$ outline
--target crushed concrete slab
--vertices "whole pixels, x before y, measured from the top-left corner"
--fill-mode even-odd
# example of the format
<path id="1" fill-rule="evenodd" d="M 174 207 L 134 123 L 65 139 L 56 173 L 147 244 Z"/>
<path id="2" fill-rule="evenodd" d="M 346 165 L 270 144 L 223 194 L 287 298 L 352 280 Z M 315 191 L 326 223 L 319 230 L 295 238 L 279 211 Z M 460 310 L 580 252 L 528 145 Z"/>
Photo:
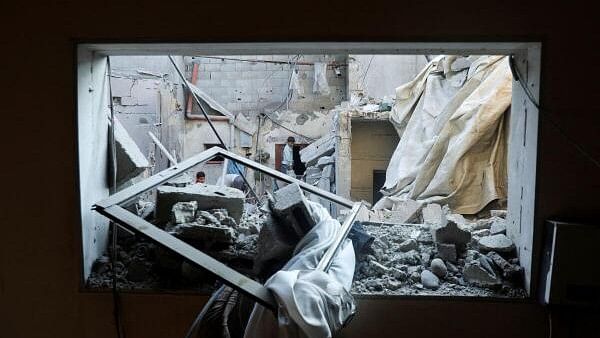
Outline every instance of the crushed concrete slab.
<path id="1" fill-rule="evenodd" d="M 171 218 L 174 223 L 179 224 L 186 223 L 194 221 L 196 217 L 197 203 L 196 201 L 191 201 L 189 202 L 178 202 L 173 205 L 172 210 L 172 216 Z"/>
<path id="2" fill-rule="evenodd" d="M 245 194 L 241 191 L 233 188 L 212 185 L 198 184 L 195 184 L 184 187 L 161 186 L 157 188 L 157 196 L 156 217 L 159 222 L 167 222 L 170 218 L 171 210 L 174 204 L 178 202 L 183 202 L 196 201 L 198 210 L 222 209 L 226 209 L 231 217 L 239 221 L 242 215 Z"/>
<path id="3" fill-rule="evenodd" d="M 486 236 L 479 239 L 478 246 L 479 244 L 479 250 L 485 253 L 492 251 L 508 254 L 514 252 L 515 246 L 512 240 L 503 234 L 498 234 L 496 235 Z"/>
<path id="4" fill-rule="evenodd" d="M 235 236 L 233 229 L 229 227 L 203 224 L 196 222 L 189 222 L 191 223 L 180 224 L 171 228 L 170 233 L 182 239 L 197 241 L 206 241 L 222 243 L 233 243 Z"/>
<path id="5" fill-rule="evenodd" d="M 324 156 L 328 156 L 333 154 L 335 150 L 335 139 L 334 135 L 326 135 L 321 138 L 315 141 L 306 147 L 299 151 L 300 154 L 301 162 L 305 163 L 307 167 L 315 165 L 319 159 Z"/>
<path id="6" fill-rule="evenodd" d="M 383 209 L 373 210 L 374 215 L 377 221 L 393 224 L 400 224 L 417 222 L 420 212 L 422 208 L 422 204 L 416 201 L 410 199 L 395 202 L 391 210 L 387 209 Z"/>
<path id="7" fill-rule="evenodd" d="M 324 156 L 320 158 L 319 158 L 316 165 L 317 165 L 317 167 L 323 170 L 325 167 L 331 165 L 335 163 L 335 158 L 332 156 Z"/>
<path id="8" fill-rule="evenodd" d="M 118 120 L 115 120 L 115 126 L 114 131 L 116 147 L 117 177 L 117 182 L 119 185 L 141 174 L 144 170 L 150 166 L 148 161 L 135 142 L 131 137 L 127 131 Z"/>
<path id="9" fill-rule="evenodd" d="M 285 225 L 291 227 L 299 238 L 302 238 L 316 223 L 311 214 L 309 205 L 302 191 L 297 183 L 290 184 L 276 191 L 273 196 L 275 201 L 272 206 L 272 210 L 275 216 Z"/>

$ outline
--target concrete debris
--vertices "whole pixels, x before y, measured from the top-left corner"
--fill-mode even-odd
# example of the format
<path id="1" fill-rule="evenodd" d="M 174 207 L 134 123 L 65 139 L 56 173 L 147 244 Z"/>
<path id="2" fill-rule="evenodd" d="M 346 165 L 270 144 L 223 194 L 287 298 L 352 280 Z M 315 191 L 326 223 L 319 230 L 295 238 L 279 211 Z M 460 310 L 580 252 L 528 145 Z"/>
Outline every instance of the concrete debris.
<path id="1" fill-rule="evenodd" d="M 497 219 L 496 221 L 495 219 L 491 226 L 489 231 L 491 235 L 504 234 L 506 234 L 506 224 L 504 220 L 502 219 Z"/>
<path id="2" fill-rule="evenodd" d="M 431 227 L 432 231 L 432 235 L 436 243 L 453 244 L 457 246 L 457 249 L 466 247 L 466 244 L 470 242 L 471 238 L 471 233 L 460 226 L 454 221 L 449 220 L 446 224 L 438 227 L 434 226 Z"/>
<path id="3" fill-rule="evenodd" d="M 193 183 L 193 179 L 189 174 L 185 173 L 182 174 L 172 179 L 163 184 L 165 185 L 177 187 L 184 187 Z"/>
<path id="4" fill-rule="evenodd" d="M 174 204 L 172 208 L 172 221 L 177 224 L 192 222 L 196 218 L 197 202 L 195 201 L 188 202 L 179 202 Z"/>
<path id="5" fill-rule="evenodd" d="M 412 223 L 418 221 L 420 212 L 422 208 L 422 204 L 413 200 L 402 200 L 387 204 L 385 203 L 379 204 L 381 208 L 373 211 L 378 221 L 388 223 L 395 224 Z"/>
<path id="6" fill-rule="evenodd" d="M 299 151 L 301 160 L 308 167 L 312 166 L 316 164 L 320 157 L 332 155 L 335 150 L 335 139 L 333 135 L 327 135 L 315 141 L 306 147 Z"/>
<path id="7" fill-rule="evenodd" d="M 436 276 L 440 278 L 444 278 L 446 275 L 448 270 L 445 264 L 442 259 L 436 258 L 431 261 L 431 262 L 430 266 L 431 272 L 435 274 Z"/>
<path id="8" fill-rule="evenodd" d="M 298 184 L 294 183 L 295 184 L 290 184 L 278 190 L 274 193 L 274 202 L 272 206 L 273 213 L 280 222 L 293 229 L 298 239 L 302 238 L 316 223 L 311 214 L 308 202 Z"/>
<path id="9" fill-rule="evenodd" d="M 120 185 L 133 178 L 141 174 L 150 164 L 135 142 L 131 137 L 127 131 L 118 120 L 115 120 L 115 126 L 114 131 L 116 147 L 117 177 L 117 184 Z"/>
<path id="10" fill-rule="evenodd" d="M 479 229 L 481 230 L 476 230 L 471 232 L 473 237 L 480 237 L 489 236 L 490 234 L 490 229 Z"/>
<path id="11" fill-rule="evenodd" d="M 480 250 L 485 253 L 492 251 L 495 251 L 499 253 L 509 254 L 515 252 L 515 246 L 512 240 L 503 234 L 498 234 L 496 235 L 486 236 L 479 239 L 478 245 Z"/>
<path id="12" fill-rule="evenodd" d="M 455 244 L 437 243 L 436 242 L 437 253 L 437 257 L 441 258 L 442 260 L 452 262 L 456 262 L 457 260 L 457 253 L 456 246 Z"/>
<path id="13" fill-rule="evenodd" d="M 486 287 L 496 287 L 502 284 L 501 282 L 495 274 L 482 266 L 480 260 L 475 260 L 465 264 L 464 271 L 464 279 L 468 282 L 479 286 Z"/>
<path id="14" fill-rule="evenodd" d="M 428 270 L 424 270 L 423 272 L 422 270 L 420 277 L 421 283 L 425 288 L 432 289 L 438 289 L 440 285 L 440 282 L 438 277 L 430 271 Z"/>
<path id="15" fill-rule="evenodd" d="M 422 214 L 423 222 L 426 224 L 434 225 L 446 223 L 445 215 L 442 210 L 442 207 L 438 204 L 427 204 L 422 210 Z"/>
<path id="16" fill-rule="evenodd" d="M 490 213 L 491 217 L 498 217 L 503 218 L 505 219 L 507 215 L 507 210 L 490 210 Z"/>
<path id="17" fill-rule="evenodd" d="M 517 282 L 521 281 L 523 272 L 523 268 L 518 265 L 510 263 L 497 253 L 492 251 L 487 254 L 487 257 L 493 262 L 495 266 L 499 268 L 502 273 L 502 277 L 513 282 Z"/>
<path id="18" fill-rule="evenodd" d="M 335 169 L 334 165 L 328 165 L 324 167 L 322 173 L 322 177 L 329 179 L 332 182 L 336 181 L 335 180 Z"/>
<path id="19" fill-rule="evenodd" d="M 316 165 L 317 165 L 318 168 L 322 170 L 327 166 L 331 165 L 335 163 L 335 158 L 332 156 L 324 156 L 320 158 L 319 158 Z"/>
<path id="20" fill-rule="evenodd" d="M 195 184 L 183 187 L 161 186 L 157 188 L 157 195 L 156 218 L 159 223 L 164 223 L 169 220 L 173 205 L 179 202 L 184 202 L 197 201 L 197 210 L 226 209 L 231 217 L 239 221 L 242 215 L 245 194 L 241 191 L 233 188 L 227 187 L 199 184 Z"/>
<path id="21" fill-rule="evenodd" d="M 409 239 L 404 241 L 398 245 L 398 249 L 403 252 L 405 252 L 413 250 L 418 250 L 418 244 L 416 240 L 412 239 Z"/>
<path id="22" fill-rule="evenodd" d="M 191 240 L 208 241 L 222 243 L 233 243 L 234 237 L 235 237 L 233 229 L 229 227 L 221 226 L 201 224 L 197 222 L 189 222 L 191 223 L 180 224 L 172 228 L 169 232 L 182 239 Z"/>

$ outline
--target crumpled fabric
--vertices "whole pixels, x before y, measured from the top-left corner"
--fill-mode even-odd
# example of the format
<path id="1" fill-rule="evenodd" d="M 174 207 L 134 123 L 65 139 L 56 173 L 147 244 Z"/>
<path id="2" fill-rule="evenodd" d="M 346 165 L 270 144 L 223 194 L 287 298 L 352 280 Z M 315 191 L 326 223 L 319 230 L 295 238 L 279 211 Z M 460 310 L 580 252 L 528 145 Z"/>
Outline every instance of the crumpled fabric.
<path id="1" fill-rule="evenodd" d="M 389 195 L 402 200 L 410 199 L 424 203 L 448 204 L 454 212 L 465 214 L 477 213 L 493 200 L 505 198 L 507 189 L 505 112 L 510 106 L 512 95 L 512 78 L 507 57 L 499 56 L 440 56 L 430 62 L 412 81 L 396 88 L 396 101 L 389 118 L 401 138 L 390 160 L 386 174 L 386 180 L 382 192 L 385 196 L 373 207 L 378 207 L 386 203 Z"/>
<path id="2" fill-rule="evenodd" d="M 278 272 L 269 278 L 265 285 L 274 295 L 278 304 L 277 315 L 259 304 L 255 305 L 246 328 L 244 338 L 264 338 L 303 338 L 332 337 L 356 311 L 355 302 L 350 292 L 355 266 L 355 255 L 351 240 L 346 239 L 334 259 L 327 273 L 315 269 L 323 255 L 333 242 L 336 234 L 341 225 L 338 221 L 333 219 L 324 207 L 317 203 L 309 201 L 311 212 L 317 223 L 296 246 L 293 258 Z"/>

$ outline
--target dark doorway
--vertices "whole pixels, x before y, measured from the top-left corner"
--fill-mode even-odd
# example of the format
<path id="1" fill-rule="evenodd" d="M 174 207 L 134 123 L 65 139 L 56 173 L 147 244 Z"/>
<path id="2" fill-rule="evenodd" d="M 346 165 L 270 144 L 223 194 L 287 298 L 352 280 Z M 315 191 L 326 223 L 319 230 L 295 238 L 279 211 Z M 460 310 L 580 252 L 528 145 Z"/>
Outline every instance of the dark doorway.
<path id="1" fill-rule="evenodd" d="M 384 170 L 373 170 L 373 198 L 372 203 L 374 204 L 380 199 L 384 196 L 382 194 L 380 191 L 383 187 L 385 183 L 386 175 L 386 171 Z"/>

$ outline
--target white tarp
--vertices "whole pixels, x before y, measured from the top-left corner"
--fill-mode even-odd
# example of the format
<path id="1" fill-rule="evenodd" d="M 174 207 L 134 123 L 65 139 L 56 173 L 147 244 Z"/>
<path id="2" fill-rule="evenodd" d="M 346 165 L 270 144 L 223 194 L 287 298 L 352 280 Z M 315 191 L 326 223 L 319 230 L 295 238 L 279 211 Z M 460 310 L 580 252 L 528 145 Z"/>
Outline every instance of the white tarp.
<path id="1" fill-rule="evenodd" d="M 505 113 L 511 104 L 512 78 L 507 57 L 499 56 L 439 56 L 427 65 L 414 80 L 396 88 L 396 102 L 389 117 L 400 137 L 400 141 L 389 163 L 383 193 L 396 199 L 411 199 L 427 203 L 434 202 L 449 205 L 454 212 L 466 214 L 476 213 L 493 200 L 506 197 L 506 156 Z M 373 209 L 380 207 L 386 203 L 385 197 Z"/>
<path id="2" fill-rule="evenodd" d="M 333 242 L 341 224 L 330 216 L 326 209 L 317 203 L 309 201 L 311 212 L 317 223 L 314 227 L 296 246 L 293 258 L 285 265 L 283 269 L 272 276 L 264 285 L 274 294 L 279 306 L 277 318 L 271 311 L 258 304 L 254 308 L 245 331 L 244 338 L 270 338 L 331 337 L 355 311 L 355 303 L 350 291 L 355 265 L 354 249 L 350 240 L 346 239 L 332 263 L 331 267 L 327 273 L 315 269 L 323 255 Z"/>

